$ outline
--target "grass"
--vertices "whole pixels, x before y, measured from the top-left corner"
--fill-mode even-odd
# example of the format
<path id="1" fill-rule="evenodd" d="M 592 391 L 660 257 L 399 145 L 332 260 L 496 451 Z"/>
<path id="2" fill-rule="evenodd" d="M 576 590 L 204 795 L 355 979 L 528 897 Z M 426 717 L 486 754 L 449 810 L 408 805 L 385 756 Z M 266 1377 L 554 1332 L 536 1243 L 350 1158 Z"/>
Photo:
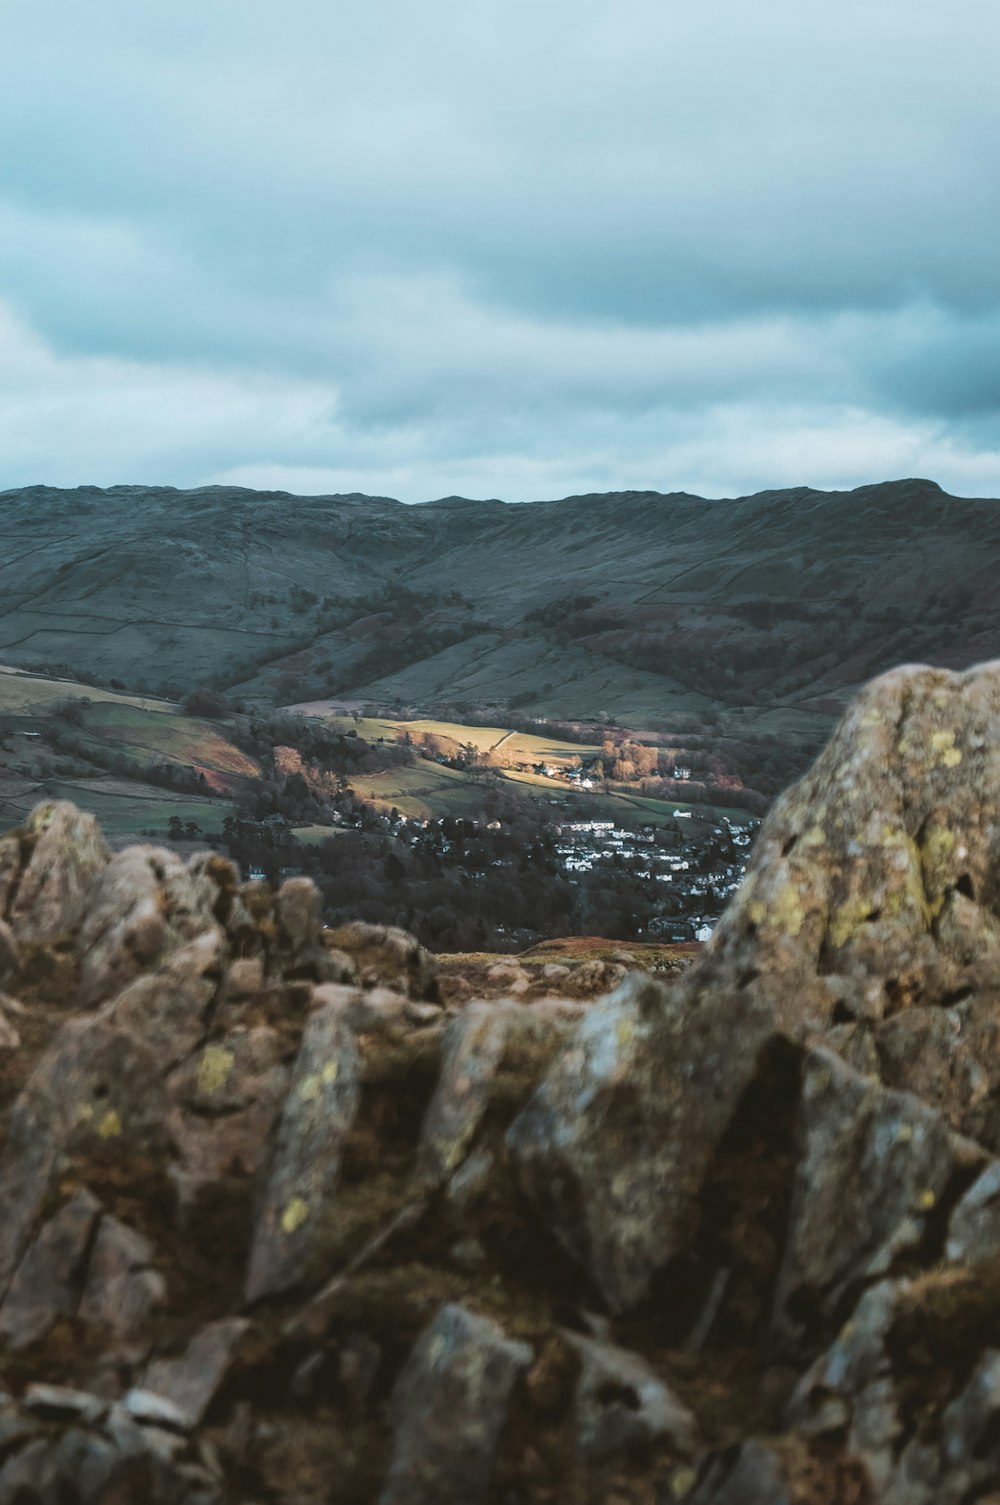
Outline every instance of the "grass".
<path id="1" fill-rule="evenodd" d="M 388 718 L 362 718 L 356 721 L 351 717 L 330 715 L 321 717 L 332 727 L 341 732 L 356 730 L 359 736 L 369 741 L 386 740 L 401 740 L 406 732 L 413 738 L 428 734 L 454 744 L 455 750 L 464 745 L 474 745 L 480 753 L 500 748 L 504 754 L 527 763 L 545 762 L 562 767 L 573 766 L 581 757 L 598 753 L 600 749 L 597 744 L 580 745 L 498 726 L 482 727 L 429 719 L 399 720 Z M 310 714 L 323 714 L 317 710 Z"/>
<path id="2" fill-rule="evenodd" d="M 223 732 L 213 723 L 167 711 L 144 710 L 134 705 L 101 703 L 88 706 L 83 713 L 82 730 L 98 741 L 123 753 L 133 761 L 147 764 L 151 756 L 192 768 L 204 774 L 207 783 L 216 791 L 225 792 L 232 788 L 234 782 L 259 777 L 259 766 L 226 738 Z"/>
<path id="3" fill-rule="evenodd" d="M 88 699 L 95 703 L 124 706 L 138 709 L 169 713 L 172 708 L 169 702 L 149 696 L 132 696 L 122 693 L 97 688 L 72 681 L 29 675 L 10 668 L 0 667 L 0 713 L 37 712 L 47 706 L 68 699 Z"/>

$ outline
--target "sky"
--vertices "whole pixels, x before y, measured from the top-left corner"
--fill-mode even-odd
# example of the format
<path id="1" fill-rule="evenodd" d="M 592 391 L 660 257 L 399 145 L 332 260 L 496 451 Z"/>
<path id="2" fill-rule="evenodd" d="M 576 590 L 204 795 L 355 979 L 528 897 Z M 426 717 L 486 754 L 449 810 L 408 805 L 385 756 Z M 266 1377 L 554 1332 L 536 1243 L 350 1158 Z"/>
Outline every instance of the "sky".
<path id="1" fill-rule="evenodd" d="M 927 476 L 958 495 L 1000 495 L 1000 6 L 973 0 L 567 0 L 0 0 L 0 484 L 236 484 L 310 493 L 362 491 L 415 502 L 452 494 L 520 500 L 629 488 L 728 496 L 788 485 L 844 488 L 905 476 Z"/>

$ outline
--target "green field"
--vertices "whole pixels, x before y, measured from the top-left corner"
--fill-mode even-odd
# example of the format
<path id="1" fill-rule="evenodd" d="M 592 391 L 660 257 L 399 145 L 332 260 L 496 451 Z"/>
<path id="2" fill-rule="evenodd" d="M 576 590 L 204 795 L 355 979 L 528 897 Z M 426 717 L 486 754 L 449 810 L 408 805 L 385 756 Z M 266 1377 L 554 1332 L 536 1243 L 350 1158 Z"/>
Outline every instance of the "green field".
<path id="1" fill-rule="evenodd" d="M 44 708 L 69 699 L 78 700 L 87 699 L 93 702 L 159 712 L 170 712 L 172 708 L 169 702 L 150 696 L 134 696 L 93 687 L 72 681 L 25 674 L 9 668 L 0 667 L 0 713 L 23 713 L 36 714 Z"/>
<path id="2" fill-rule="evenodd" d="M 213 789 L 223 792 L 233 787 L 233 782 L 256 778 L 259 774 L 258 765 L 234 745 L 214 723 L 168 711 L 153 711 L 126 704 L 95 703 L 84 710 L 81 731 L 110 750 L 122 752 L 133 761 L 147 764 L 152 757 L 190 767 L 205 775 L 206 781 Z"/>

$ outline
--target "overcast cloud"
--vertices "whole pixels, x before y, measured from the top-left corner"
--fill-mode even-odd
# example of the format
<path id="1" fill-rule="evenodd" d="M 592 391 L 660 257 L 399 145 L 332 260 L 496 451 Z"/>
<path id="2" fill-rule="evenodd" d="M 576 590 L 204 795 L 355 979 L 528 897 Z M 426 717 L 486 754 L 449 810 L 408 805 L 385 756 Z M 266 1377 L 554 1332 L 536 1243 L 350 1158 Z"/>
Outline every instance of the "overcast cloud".
<path id="1" fill-rule="evenodd" d="M 959 494 L 1000 495 L 1000 8 L 980 0 L 765 0 L 365 0 L 0 0 L 0 485 L 230 482 L 308 492 L 362 490 L 416 501 L 452 493 L 522 499 L 637 486 L 724 496 L 780 485 L 851 486 L 904 475 L 927 475 Z"/>

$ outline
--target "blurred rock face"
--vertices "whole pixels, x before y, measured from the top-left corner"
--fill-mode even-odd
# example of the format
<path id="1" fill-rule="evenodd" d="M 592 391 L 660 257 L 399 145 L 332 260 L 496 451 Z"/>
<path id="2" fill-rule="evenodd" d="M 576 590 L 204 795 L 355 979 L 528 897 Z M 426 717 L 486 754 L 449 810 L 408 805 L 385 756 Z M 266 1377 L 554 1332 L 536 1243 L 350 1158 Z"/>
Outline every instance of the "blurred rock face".
<path id="1" fill-rule="evenodd" d="M 961 674 L 902 669 L 864 690 L 812 771 L 780 800 L 763 828 L 744 884 L 709 946 L 689 969 L 658 975 L 588 960 L 594 988 L 571 966 L 441 966 L 402 931 L 362 925 L 324 932 L 317 893 L 300 878 L 273 895 L 212 855 L 187 862 L 148 846 L 110 855 L 93 820 L 65 804 L 45 805 L 0 844 L 0 1330 L 6 1392 L 0 1400 L 0 1501 L 276 1501 L 635 1502 L 942 1505 L 987 1497 L 1000 1468 L 1000 713 L 1000 665 Z"/>

